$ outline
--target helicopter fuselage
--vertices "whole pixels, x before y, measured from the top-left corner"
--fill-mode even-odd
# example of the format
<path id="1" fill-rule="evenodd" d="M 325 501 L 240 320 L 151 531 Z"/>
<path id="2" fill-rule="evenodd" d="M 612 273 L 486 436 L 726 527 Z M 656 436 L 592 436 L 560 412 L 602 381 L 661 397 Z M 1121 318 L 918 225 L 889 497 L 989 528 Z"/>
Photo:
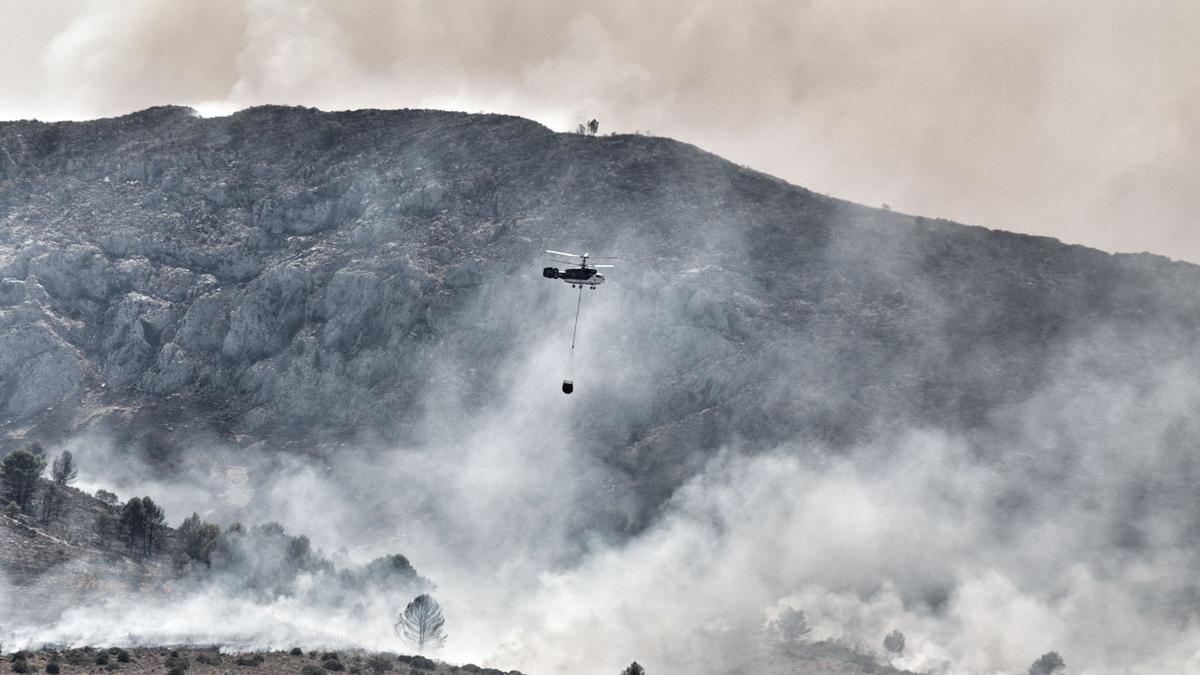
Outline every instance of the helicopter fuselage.
<path id="1" fill-rule="evenodd" d="M 605 276 L 597 270 L 589 267 L 570 268 L 561 270 L 553 267 L 547 267 L 542 270 L 544 278 L 559 279 L 573 286 L 588 286 L 595 287 L 605 282 Z"/>

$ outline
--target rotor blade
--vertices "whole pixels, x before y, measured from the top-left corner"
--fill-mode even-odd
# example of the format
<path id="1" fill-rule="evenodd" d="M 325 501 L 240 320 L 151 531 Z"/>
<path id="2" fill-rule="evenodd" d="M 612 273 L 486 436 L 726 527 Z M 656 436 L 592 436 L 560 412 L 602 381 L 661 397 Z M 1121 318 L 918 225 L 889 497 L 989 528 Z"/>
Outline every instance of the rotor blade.
<path id="1" fill-rule="evenodd" d="M 598 264 L 596 265 L 589 265 L 589 267 L 594 268 L 612 268 L 616 266 L 609 264 Z"/>
<path id="2" fill-rule="evenodd" d="M 544 251 L 551 254 L 559 255 L 576 258 L 582 258 L 583 256 L 576 254 L 564 252 L 549 250 Z"/>

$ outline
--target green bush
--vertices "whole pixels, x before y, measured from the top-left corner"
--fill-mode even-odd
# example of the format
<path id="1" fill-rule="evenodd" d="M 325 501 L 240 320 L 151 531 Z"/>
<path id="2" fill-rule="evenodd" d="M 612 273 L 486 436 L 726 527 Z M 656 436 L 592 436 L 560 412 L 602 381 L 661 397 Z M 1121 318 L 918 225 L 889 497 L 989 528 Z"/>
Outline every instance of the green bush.
<path id="1" fill-rule="evenodd" d="M 264 657 L 259 654 L 253 654 L 251 655 L 244 655 L 237 658 L 236 663 L 238 666 L 249 667 L 256 667 L 260 665 L 264 662 Z"/>
<path id="2" fill-rule="evenodd" d="M 324 652 L 321 657 L 321 661 L 332 660 L 340 660 L 339 654 L 336 652 Z"/>
<path id="3" fill-rule="evenodd" d="M 330 659 L 323 662 L 323 669 L 330 671 L 334 671 L 336 672 L 345 670 L 345 668 L 341 662 L 335 659 Z"/>
<path id="4" fill-rule="evenodd" d="M 129 652 L 123 649 L 121 649 L 116 652 L 117 660 L 121 663 L 129 663 L 131 659 Z"/>
<path id="5" fill-rule="evenodd" d="M 97 654 L 94 660 L 95 664 L 103 666 L 109 664 L 109 654 L 106 652 L 101 652 Z"/>
<path id="6" fill-rule="evenodd" d="M 58 675 L 60 672 L 60 665 L 56 662 L 49 662 L 45 667 L 45 672 L 51 675 Z"/>
<path id="7" fill-rule="evenodd" d="M 32 669 L 24 658 L 14 658 L 11 667 L 12 671 L 16 673 L 28 673 L 32 671 Z"/>
<path id="8" fill-rule="evenodd" d="M 295 647 L 290 650 L 290 655 L 295 656 L 303 656 L 303 651 L 300 647 Z"/>

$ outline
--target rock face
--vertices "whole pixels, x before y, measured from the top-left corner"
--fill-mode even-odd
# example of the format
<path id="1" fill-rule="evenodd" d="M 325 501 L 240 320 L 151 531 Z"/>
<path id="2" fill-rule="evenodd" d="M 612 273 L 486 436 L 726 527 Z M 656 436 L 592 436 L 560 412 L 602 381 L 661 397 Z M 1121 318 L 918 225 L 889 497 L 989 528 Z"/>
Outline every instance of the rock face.
<path id="1" fill-rule="evenodd" d="M 934 425 L 968 431 L 985 426 L 995 411 L 1027 400 L 1065 370 L 1063 354 L 1079 344 L 1103 342 L 1106 358 L 1093 369 L 1110 379 L 1132 378 L 1192 354 L 1200 336 L 1200 268 L 1147 255 L 1112 255 L 1051 240 L 905 216 L 823 197 L 668 139 L 631 135 L 595 137 L 556 133 L 521 118 L 425 111 L 321 111 L 265 106 L 214 120 L 181 108 L 156 108 L 120 118 L 80 123 L 0 122 L 0 417 L 7 432 L 52 437 L 95 423 L 138 434 L 186 429 L 244 442 L 313 443 L 351 436 L 413 441 L 443 403 L 468 412 L 486 410 L 532 372 L 556 391 L 575 298 L 571 288 L 539 277 L 543 248 L 575 248 L 623 256 L 608 285 L 584 297 L 577 412 L 568 419 L 581 441 L 655 480 L 674 483 L 708 451 L 730 441 L 761 446 L 810 438 L 835 447 L 897 425 Z"/>

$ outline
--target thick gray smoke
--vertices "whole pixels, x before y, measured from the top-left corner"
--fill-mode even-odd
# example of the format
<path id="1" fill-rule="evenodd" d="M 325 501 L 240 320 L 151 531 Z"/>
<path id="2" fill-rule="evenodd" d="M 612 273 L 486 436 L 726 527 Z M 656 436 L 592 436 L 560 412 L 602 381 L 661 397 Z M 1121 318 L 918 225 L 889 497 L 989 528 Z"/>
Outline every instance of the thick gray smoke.
<path id="1" fill-rule="evenodd" d="M 622 536 L 639 509 L 628 480 L 591 456 L 561 420 L 580 413 L 589 387 L 602 378 L 630 387 L 630 399 L 638 398 L 639 348 L 622 333 L 630 294 L 617 282 L 586 298 L 578 372 L 583 397 L 558 394 L 568 334 L 559 326 L 512 353 L 499 386 L 506 395 L 472 413 L 459 403 L 472 384 L 469 365 L 449 358 L 441 366 L 444 382 L 427 401 L 426 443 L 403 448 L 346 448 L 324 459 L 260 454 L 218 445 L 191 446 L 177 477 L 147 484 L 127 453 L 94 436 L 72 442 L 88 487 L 106 487 L 126 496 L 149 493 L 165 504 L 173 525 L 195 509 L 216 522 L 277 520 L 343 560 L 360 562 L 399 551 L 437 585 L 451 637 L 442 657 L 456 661 L 491 662 L 532 672 L 615 672 L 635 658 L 655 673 L 727 672 L 761 658 L 761 628 L 785 606 L 805 610 L 815 634 L 878 652 L 884 634 L 898 627 L 909 640 L 898 667 L 940 673 L 1018 673 L 1044 651 L 1059 650 L 1076 673 L 1190 672 L 1200 666 L 1200 630 L 1195 623 L 1196 468 L 1192 456 L 1176 454 L 1178 437 L 1194 436 L 1199 395 L 1193 359 L 1120 383 L 1095 371 L 1114 339 L 1102 328 L 1068 345 L 1047 368 L 1057 374 L 1032 400 L 992 412 L 990 430 L 961 436 L 930 428 L 889 435 L 836 454 L 819 445 L 751 452 L 729 446 L 675 493 L 652 521 Z M 373 598 L 359 613 L 346 613 L 306 594 L 302 591 L 265 601 L 224 585 L 149 603 L 124 600 L 73 609 L 52 626 L 20 626 L 18 643 L 184 641 L 283 647 L 295 643 L 399 649 L 390 626 L 403 594 Z M 516 276 L 480 292 L 479 322 L 541 297 Z M 575 298 L 565 289 L 556 299 L 568 317 Z"/>
<path id="2" fill-rule="evenodd" d="M 214 114 L 262 103 L 310 104 L 324 109 L 426 107 L 519 114 L 563 131 L 596 116 L 603 132 L 645 130 L 682 139 L 815 190 L 854 200 L 994 227 L 1049 235 L 1110 250 L 1145 250 L 1200 261 L 1200 238 L 1194 225 L 1200 100 L 1193 64 L 1200 62 L 1199 11 L 1190 3 L 1055 2 L 947 3 L 934 0 L 852 6 L 833 1 L 672 2 L 454 2 L 211 0 L 94 2 L 5 4 L 0 25 L 0 118 L 76 119 L 121 114 L 161 103 L 186 104 Z"/>

